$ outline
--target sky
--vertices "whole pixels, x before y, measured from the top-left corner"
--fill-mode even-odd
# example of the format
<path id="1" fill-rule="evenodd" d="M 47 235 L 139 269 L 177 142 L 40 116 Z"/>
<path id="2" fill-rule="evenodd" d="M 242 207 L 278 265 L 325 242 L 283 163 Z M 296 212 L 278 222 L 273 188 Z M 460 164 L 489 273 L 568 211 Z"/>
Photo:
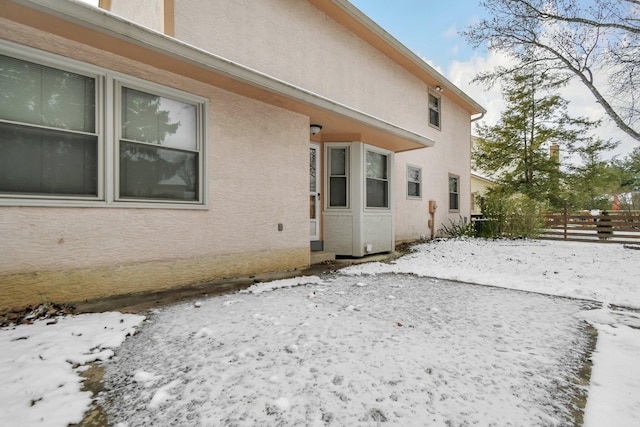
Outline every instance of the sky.
<path id="1" fill-rule="evenodd" d="M 487 111 L 485 118 L 478 123 L 492 125 L 496 123 L 504 106 L 499 89 L 495 88 L 490 90 L 470 82 L 478 72 L 490 70 L 505 60 L 502 56 L 482 49 L 474 51 L 460 34 L 466 28 L 486 16 L 484 9 L 480 5 L 480 0 L 460 0 L 438 1 L 410 0 L 348 0 L 399 41 L 419 56 L 484 107 Z M 563 96 L 570 101 L 569 110 L 573 117 L 584 116 L 596 121 L 606 115 L 586 88 L 577 82 L 564 89 Z M 621 145 L 611 154 L 623 157 L 640 143 L 620 131 L 608 118 L 596 134 L 604 139 L 621 140 Z"/>

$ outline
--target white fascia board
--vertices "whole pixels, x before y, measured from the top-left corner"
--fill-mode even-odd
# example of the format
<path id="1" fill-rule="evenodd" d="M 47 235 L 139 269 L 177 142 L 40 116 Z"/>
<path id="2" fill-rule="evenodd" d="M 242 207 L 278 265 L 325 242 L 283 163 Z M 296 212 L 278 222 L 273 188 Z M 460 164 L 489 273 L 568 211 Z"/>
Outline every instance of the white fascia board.
<path id="1" fill-rule="evenodd" d="M 258 88 L 289 98 L 361 123 L 427 147 L 435 146 L 435 140 L 412 131 L 320 95 L 291 84 L 171 37 L 101 9 L 76 0 L 12 0 L 13 2 L 74 23 L 128 42 L 175 58 Z"/>

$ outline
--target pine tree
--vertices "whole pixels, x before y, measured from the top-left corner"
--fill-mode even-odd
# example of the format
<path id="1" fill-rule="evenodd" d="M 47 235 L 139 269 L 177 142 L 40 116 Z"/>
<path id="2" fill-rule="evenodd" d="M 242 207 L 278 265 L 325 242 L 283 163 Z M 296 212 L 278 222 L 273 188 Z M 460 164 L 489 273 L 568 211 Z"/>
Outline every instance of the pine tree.
<path id="1" fill-rule="evenodd" d="M 523 69 L 511 79 L 504 79 L 503 84 L 503 96 L 507 105 L 497 124 L 491 126 L 481 125 L 477 128 L 478 140 L 474 147 L 473 159 L 475 168 L 494 178 L 509 191 L 523 194 L 534 200 L 547 202 L 553 207 L 558 208 L 562 205 L 564 197 L 563 191 L 567 171 L 560 166 L 558 157 L 549 155 L 552 144 L 557 144 L 564 157 L 570 157 L 579 149 L 592 143 L 593 138 L 586 133 L 598 124 L 585 118 L 572 118 L 567 111 L 567 101 L 557 94 L 561 83 L 549 79 L 545 73 L 539 73 L 534 69 Z"/>

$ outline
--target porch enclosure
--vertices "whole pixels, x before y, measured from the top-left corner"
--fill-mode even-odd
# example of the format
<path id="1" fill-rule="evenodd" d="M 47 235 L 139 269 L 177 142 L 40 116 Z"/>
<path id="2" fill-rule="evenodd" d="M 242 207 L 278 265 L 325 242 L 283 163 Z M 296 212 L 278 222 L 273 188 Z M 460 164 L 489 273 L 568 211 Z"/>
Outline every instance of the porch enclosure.
<path id="1" fill-rule="evenodd" d="M 616 243 L 640 243 L 640 211 L 609 211 L 596 215 L 586 212 L 572 213 L 567 210 L 560 213 L 549 213 L 545 214 L 546 224 L 542 238 L 546 239 L 587 242 Z"/>

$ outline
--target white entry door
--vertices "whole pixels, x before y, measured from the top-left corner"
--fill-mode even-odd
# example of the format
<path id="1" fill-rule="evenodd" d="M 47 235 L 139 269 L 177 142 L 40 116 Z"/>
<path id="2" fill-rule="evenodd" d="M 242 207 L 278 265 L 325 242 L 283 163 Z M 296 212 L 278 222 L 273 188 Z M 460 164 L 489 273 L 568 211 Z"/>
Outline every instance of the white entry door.
<path id="1" fill-rule="evenodd" d="M 320 195 L 319 176 L 320 172 L 319 165 L 320 149 L 319 145 L 315 143 L 311 143 L 310 146 L 310 224 L 310 241 L 316 241 L 320 240 L 320 221 L 319 217 L 320 213 Z"/>

